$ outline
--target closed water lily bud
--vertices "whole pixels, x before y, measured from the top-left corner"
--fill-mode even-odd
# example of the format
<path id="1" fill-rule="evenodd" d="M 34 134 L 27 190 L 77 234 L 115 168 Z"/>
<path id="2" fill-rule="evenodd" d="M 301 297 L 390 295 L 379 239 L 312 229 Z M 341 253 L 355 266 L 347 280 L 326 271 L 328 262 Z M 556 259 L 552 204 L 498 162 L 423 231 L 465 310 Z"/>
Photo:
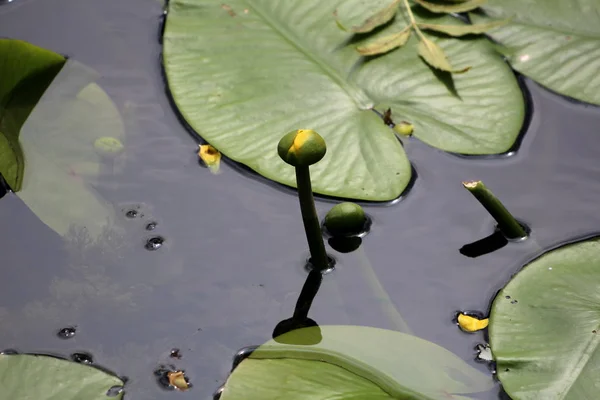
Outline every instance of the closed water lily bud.
<path id="1" fill-rule="evenodd" d="M 296 167 L 303 166 L 309 166 L 318 162 L 326 155 L 326 144 L 324 140 L 316 131 L 308 129 L 298 129 L 283 136 L 278 145 L 278 153 L 282 160 L 291 165 Z"/>
<path id="2" fill-rule="evenodd" d="M 327 214 L 324 221 L 324 225 L 329 232 L 334 236 L 349 236 L 359 234 L 364 228 L 366 220 L 366 216 L 361 206 L 357 204 L 349 202 L 343 202 L 331 208 Z"/>

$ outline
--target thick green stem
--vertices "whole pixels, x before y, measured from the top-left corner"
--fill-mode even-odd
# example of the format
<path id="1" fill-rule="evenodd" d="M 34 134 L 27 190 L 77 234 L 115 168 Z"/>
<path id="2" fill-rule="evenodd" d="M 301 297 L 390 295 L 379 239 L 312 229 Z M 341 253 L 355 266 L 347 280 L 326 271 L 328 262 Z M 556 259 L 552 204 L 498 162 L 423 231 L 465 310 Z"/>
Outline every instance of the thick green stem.
<path id="1" fill-rule="evenodd" d="M 319 219 L 317 215 L 313 196 L 309 170 L 309 166 L 296 166 L 296 176 L 299 200 L 303 220 L 307 239 L 312 260 L 314 267 L 319 270 L 326 270 L 328 267 L 328 261 L 323 240 Z"/>
<path id="2" fill-rule="evenodd" d="M 480 181 L 470 181 L 468 182 L 463 182 L 463 186 L 476 198 L 498 223 L 498 227 L 503 234 L 508 238 L 515 239 L 527 237 L 527 233 L 523 227 L 518 222 L 494 194 Z"/>

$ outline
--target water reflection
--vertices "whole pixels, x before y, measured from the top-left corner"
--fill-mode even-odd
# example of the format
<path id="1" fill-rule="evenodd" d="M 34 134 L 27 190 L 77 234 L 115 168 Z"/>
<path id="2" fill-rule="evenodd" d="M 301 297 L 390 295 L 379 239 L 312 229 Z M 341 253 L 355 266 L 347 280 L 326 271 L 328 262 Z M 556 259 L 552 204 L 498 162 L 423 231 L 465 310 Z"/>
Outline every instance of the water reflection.
<path id="1" fill-rule="evenodd" d="M 308 327 L 318 327 L 317 322 L 307 317 L 313 302 L 317 294 L 323 279 L 323 275 L 320 271 L 313 269 L 309 273 L 300 294 L 292 317 L 279 322 L 274 329 L 272 336 L 278 343 L 282 340 L 280 336 L 295 330 Z M 320 342 L 322 338 L 319 329 L 314 329 L 311 335 L 302 336 L 307 341 L 301 344 L 313 345 Z"/>

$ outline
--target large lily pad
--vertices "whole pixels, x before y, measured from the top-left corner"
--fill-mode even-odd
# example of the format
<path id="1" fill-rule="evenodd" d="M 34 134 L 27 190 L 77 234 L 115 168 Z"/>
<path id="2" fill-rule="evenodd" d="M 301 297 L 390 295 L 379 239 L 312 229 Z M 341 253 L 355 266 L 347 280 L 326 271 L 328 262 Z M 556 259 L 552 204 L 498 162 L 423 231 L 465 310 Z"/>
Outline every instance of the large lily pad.
<path id="1" fill-rule="evenodd" d="M 503 153 L 513 145 L 523 122 L 523 99 L 515 79 L 509 68 L 484 39 L 462 40 L 430 36 L 452 59 L 457 68 L 472 66 L 468 74 L 455 77 L 451 89 L 420 60 L 416 50 L 416 40 L 411 40 L 403 48 L 367 62 L 356 52 L 351 33 L 340 30 L 333 14 L 363 8 L 366 12 L 372 6 L 358 0 L 235 0 L 224 3 L 207 0 L 171 0 L 164 35 L 164 66 L 174 100 L 184 118 L 204 138 L 230 158 L 246 165 L 269 179 L 295 187 L 294 169 L 279 159 L 275 149 L 282 135 L 294 129 L 308 128 L 317 130 L 327 141 L 328 151 L 324 159 L 312 167 L 313 188 L 317 193 L 341 197 L 380 201 L 395 199 L 410 182 L 411 168 L 403 149 L 392 132 L 372 110 L 391 107 L 394 118 L 411 120 L 415 127 L 415 136 L 443 150 L 469 154 Z M 405 24 L 404 15 L 399 15 L 382 33 L 403 29 Z"/>
<path id="2" fill-rule="evenodd" d="M 600 2 L 596 0 L 565 1 L 561 0 L 491 0 L 483 7 L 488 16 L 486 19 L 501 19 L 512 17 L 511 23 L 489 32 L 490 36 L 507 47 L 506 53 L 512 66 L 520 72 L 554 91 L 589 103 L 600 104 L 600 28 Z M 480 22 L 485 18 L 474 16 L 474 21 Z"/>
<path id="3" fill-rule="evenodd" d="M 122 399 L 122 393 L 115 392 L 114 397 L 107 397 L 107 391 L 114 386 L 122 387 L 125 383 L 115 376 L 111 375 L 96 368 L 52 357 L 32 355 L 0 355 L 0 392 L 5 399 L 66 400 L 101 400 L 114 399 L 118 400 Z"/>
<path id="4" fill-rule="evenodd" d="M 235 368 L 226 383 L 221 400 L 245 400 L 286 398 L 291 400 L 370 399 L 466 399 L 460 395 L 489 390 L 493 385 L 492 378 L 475 370 L 449 351 L 423 339 L 403 333 L 375 328 L 356 326 L 323 326 L 295 330 L 261 346 Z M 320 329 L 322 341 L 316 345 L 294 344 L 289 343 L 306 343 L 305 337 L 313 337 L 314 331 Z"/>
<path id="5" fill-rule="evenodd" d="M 50 83 L 65 63 L 65 59 L 60 55 L 19 40 L 0 39 L 0 173 L 11 188 L 16 191 L 20 190 L 23 177 L 24 165 L 24 159 L 23 152 L 19 143 L 19 132 L 26 119 Z"/>
<path id="6" fill-rule="evenodd" d="M 492 306 L 489 331 L 491 348 L 497 364 L 498 376 L 507 392 L 513 400 L 528 399 L 569 399 L 576 400 L 596 398 L 600 381 L 598 374 L 600 367 L 600 272 L 600 238 L 595 238 L 584 242 L 567 245 L 547 253 L 525 266 L 497 296 Z"/>

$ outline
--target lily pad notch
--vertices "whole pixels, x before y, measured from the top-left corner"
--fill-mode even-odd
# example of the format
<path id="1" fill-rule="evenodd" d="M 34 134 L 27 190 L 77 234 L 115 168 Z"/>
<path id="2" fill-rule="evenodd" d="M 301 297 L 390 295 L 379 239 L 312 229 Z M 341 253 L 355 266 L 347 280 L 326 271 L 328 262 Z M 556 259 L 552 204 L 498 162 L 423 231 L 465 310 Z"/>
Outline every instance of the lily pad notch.
<path id="1" fill-rule="evenodd" d="M 170 0 L 163 38 L 163 65 L 170 92 L 178 111 L 195 132 L 229 159 L 246 166 L 266 178 L 296 188 L 294 170 L 269 151 L 280 139 L 280 133 L 303 127 L 309 127 L 320 133 L 327 142 L 330 150 L 320 163 L 312 168 L 313 188 L 316 194 L 337 198 L 383 202 L 395 200 L 406 190 L 412 178 L 412 168 L 403 147 L 393 131 L 372 111 L 391 109 L 414 127 L 414 136 L 427 144 L 445 151 L 466 154 L 498 154 L 511 148 L 523 124 L 523 97 L 513 72 L 484 38 L 462 40 L 433 36 L 423 30 L 424 37 L 443 49 L 457 63 L 456 67 L 472 66 L 468 73 L 455 77 L 455 85 L 462 98 L 456 98 L 419 57 L 416 50 L 420 40 L 413 36 L 399 49 L 363 63 L 361 55 L 350 45 L 340 47 L 353 34 L 338 29 L 331 9 L 368 7 L 358 0 L 323 2 L 319 0 L 233 0 L 224 5 L 208 0 Z M 382 34 L 389 34 L 398 28 L 405 16 L 398 13 L 392 23 L 382 28 Z M 444 16 L 442 22 L 457 23 L 452 17 Z M 417 81 L 423 84 L 409 85 Z"/>

